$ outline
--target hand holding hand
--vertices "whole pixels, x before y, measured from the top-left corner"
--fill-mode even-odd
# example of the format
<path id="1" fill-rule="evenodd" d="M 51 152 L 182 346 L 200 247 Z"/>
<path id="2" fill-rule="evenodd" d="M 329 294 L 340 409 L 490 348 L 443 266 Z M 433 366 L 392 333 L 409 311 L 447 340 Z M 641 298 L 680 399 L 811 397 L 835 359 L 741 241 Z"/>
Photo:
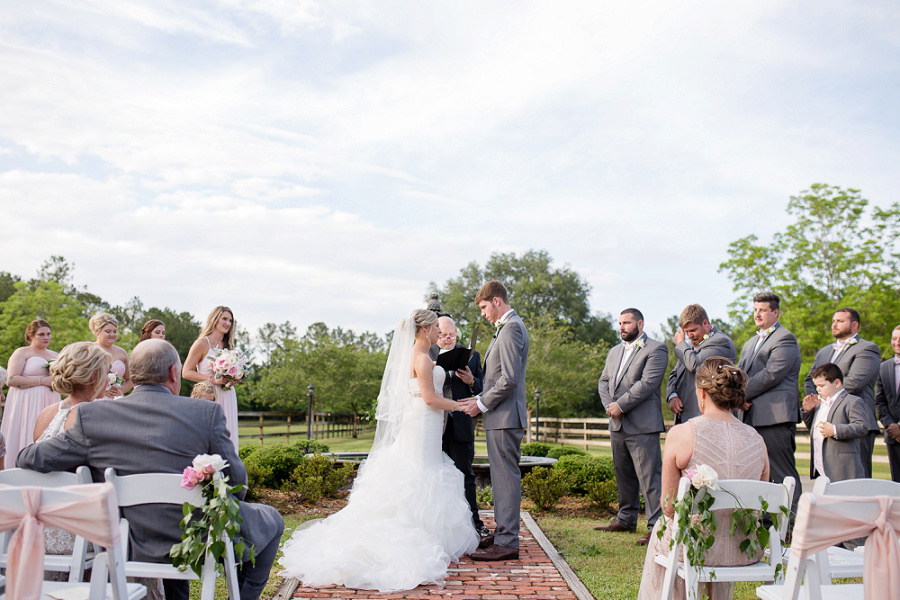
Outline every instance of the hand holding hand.
<path id="1" fill-rule="evenodd" d="M 818 426 L 819 430 L 824 437 L 828 438 L 833 437 L 835 433 L 835 429 L 833 424 L 828 422 L 821 422 Z"/>
<path id="2" fill-rule="evenodd" d="M 463 410 L 468 416 L 474 417 L 481 413 L 481 411 L 477 404 L 475 398 L 472 398 L 464 401 L 465 407 Z"/>
<path id="3" fill-rule="evenodd" d="M 671 409 L 673 413 L 678 414 L 682 413 L 684 408 L 683 403 L 680 397 L 676 396 L 670 398 L 668 402 Z"/>
<path id="4" fill-rule="evenodd" d="M 467 366 L 463 368 L 455 370 L 456 375 L 461 381 L 467 385 L 471 386 L 474 382 L 474 377 Z"/>
<path id="5" fill-rule="evenodd" d="M 676 345 L 678 344 L 685 339 L 685 335 L 683 331 L 684 330 L 679 329 L 674 335 L 673 339 L 673 343 Z"/>
<path id="6" fill-rule="evenodd" d="M 624 414 L 616 402 L 612 402 L 606 407 L 606 411 L 609 417 L 618 418 Z"/>
<path id="7" fill-rule="evenodd" d="M 896 441 L 900 442 L 900 424 L 894 423 L 887 426 L 886 431 L 890 437 Z"/>
<path id="8" fill-rule="evenodd" d="M 809 412 L 815 409 L 817 405 L 821 402 L 821 398 L 816 394 L 810 394 L 803 398 L 803 412 Z"/>
<path id="9" fill-rule="evenodd" d="M 742 410 L 745 412 L 749 410 L 751 408 L 752 404 L 753 403 L 747 402 L 746 401 L 742 407 Z"/>

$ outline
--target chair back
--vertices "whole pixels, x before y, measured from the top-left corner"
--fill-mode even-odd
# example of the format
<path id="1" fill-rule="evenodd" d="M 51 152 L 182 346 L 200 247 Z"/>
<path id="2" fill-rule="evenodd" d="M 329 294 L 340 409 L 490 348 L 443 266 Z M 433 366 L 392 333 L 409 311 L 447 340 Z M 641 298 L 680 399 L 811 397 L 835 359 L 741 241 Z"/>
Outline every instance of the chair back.
<path id="1" fill-rule="evenodd" d="M 867 536 L 863 580 L 865 597 L 870 600 L 893 599 L 900 597 L 900 544 L 897 533 L 900 528 L 900 498 L 885 495 L 873 497 L 817 495 L 806 493 L 800 498 L 794 530 L 791 556 L 787 569 L 785 585 L 791 596 L 796 598 L 805 574 L 812 563 L 807 558 L 841 541 Z M 805 577 L 807 584 L 814 590 L 820 586 L 820 577 L 811 574 Z"/>
<path id="2" fill-rule="evenodd" d="M 119 506 L 126 507 L 144 504 L 174 504 L 181 505 L 187 501 L 194 506 L 203 506 L 204 500 L 199 485 L 190 490 L 181 487 L 182 476 L 178 474 L 166 473 L 147 473 L 121 476 L 117 474 L 114 468 L 107 468 L 104 473 L 105 480 L 113 485 L 116 490 Z"/>
<path id="3" fill-rule="evenodd" d="M 846 480 L 833 482 L 826 476 L 820 476 L 815 480 L 812 493 L 817 496 L 828 495 L 870 497 L 882 495 L 887 496 L 900 497 L 900 483 L 889 480 L 867 478 Z"/>
<path id="4" fill-rule="evenodd" d="M 54 488 L 0 485 L 0 530 L 17 530 L 10 541 L 7 568 L 7 595 L 13 600 L 35 600 L 41 596 L 44 560 L 44 526 L 56 527 L 82 537 L 108 549 L 114 557 L 120 552 L 120 539 L 118 525 L 118 511 L 114 488 L 108 484 L 87 484 Z M 114 600 L 126 600 L 126 593 L 124 570 L 120 561 L 110 558 L 110 574 Z M 102 589 L 105 593 L 105 570 Z"/>

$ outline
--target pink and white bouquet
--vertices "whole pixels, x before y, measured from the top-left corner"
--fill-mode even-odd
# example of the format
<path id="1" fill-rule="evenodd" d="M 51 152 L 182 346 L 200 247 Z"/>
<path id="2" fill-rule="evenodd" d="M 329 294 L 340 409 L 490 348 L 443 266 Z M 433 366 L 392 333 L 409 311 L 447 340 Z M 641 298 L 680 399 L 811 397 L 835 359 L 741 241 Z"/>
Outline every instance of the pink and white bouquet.
<path id="1" fill-rule="evenodd" d="M 229 388 L 242 380 L 246 372 L 246 369 L 250 362 L 248 358 L 238 349 L 215 349 L 215 354 L 207 360 L 215 379 L 226 379 L 225 387 Z"/>
<path id="2" fill-rule="evenodd" d="M 187 501 L 183 507 L 184 518 L 179 522 L 182 529 L 182 541 L 172 546 L 169 555 L 174 566 L 183 571 L 189 568 L 200 577 L 207 552 L 213 556 L 218 573 L 223 574 L 222 562 L 226 546 L 234 541 L 235 556 L 243 556 L 246 543 L 237 538 L 242 521 L 239 502 L 234 496 L 244 489 L 243 485 L 229 485 L 229 478 L 223 472 L 229 465 L 219 454 L 195 456 L 191 466 L 184 468 L 181 486 L 190 490 L 199 485 L 205 503 L 197 507 Z M 256 553 L 252 544 L 247 549 L 252 561 Z"/>
<path id="3" fill-rule="evenodd" d="M 692 486 L 698 490 L 704 487 L 714 490 L 718 490 L 718 474 L 713 468 L 706 464 L 702 464 L 695 468 L 691 468 L 687 469 L 683 472 L 683 476 L 690 479 Z"/>

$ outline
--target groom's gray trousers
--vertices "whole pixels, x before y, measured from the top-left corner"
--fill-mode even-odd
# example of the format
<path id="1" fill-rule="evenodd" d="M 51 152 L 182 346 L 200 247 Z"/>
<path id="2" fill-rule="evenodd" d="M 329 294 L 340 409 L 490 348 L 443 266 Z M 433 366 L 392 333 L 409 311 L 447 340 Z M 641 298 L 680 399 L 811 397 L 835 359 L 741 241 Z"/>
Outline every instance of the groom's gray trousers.
<path id="1" fill-rule="evenodd" d="M 494 505 L 495 528 L 494 533 L 494 543 L 510 548 L 519 548 L 519 535 L 521 494 L 521 475 L 519 467 L 521 442 L 525 429 L 492 429 L 485 431 L 487 441 Z"/>

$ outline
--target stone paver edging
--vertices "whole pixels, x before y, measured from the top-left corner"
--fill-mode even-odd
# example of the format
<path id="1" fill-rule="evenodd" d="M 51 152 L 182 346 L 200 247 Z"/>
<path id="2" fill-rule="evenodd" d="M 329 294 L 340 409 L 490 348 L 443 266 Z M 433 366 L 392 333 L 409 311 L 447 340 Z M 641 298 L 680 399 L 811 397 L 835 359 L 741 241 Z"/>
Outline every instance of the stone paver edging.
<path id="1" fill-rule="evenodd" d="M 294 578 L 286 578 L 273 600 L 289 600 L 293 598 L 443 598 L 447 600 L 594 600 L 591 594 L 545 535 L 529 513 L 523 512 L 521 516 L 520 545 L 520 557 L 519 561 L 477 562 L 465 557 L 458 563 L 451 564 L 444 586 L 429 585 L 390 594 L 381 594 L 375 591 L 350 589 L 337 586 L 310 588 L 304 587 Z M 493 527 L 493 512 L 482 511 L 482 517 L 488 527 Z"/>

